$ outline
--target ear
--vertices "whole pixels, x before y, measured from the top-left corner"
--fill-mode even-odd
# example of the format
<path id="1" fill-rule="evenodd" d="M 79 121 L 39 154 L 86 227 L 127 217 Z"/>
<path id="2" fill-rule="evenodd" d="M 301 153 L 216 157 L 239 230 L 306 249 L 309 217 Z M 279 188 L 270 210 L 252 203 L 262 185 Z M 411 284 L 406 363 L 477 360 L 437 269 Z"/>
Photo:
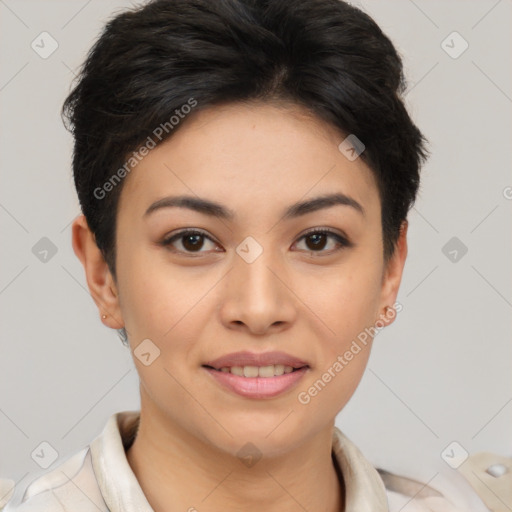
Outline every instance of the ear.
<path id="1" fill-rule="evenodd" d="M 401 310 L 401 308 L 394 308 L 402 277 L 404 267 L 407 255 L 407 240 L 408 220 L 402 222 L 398 239 L 393 253 L 384 269 L 381 290 L 380 313 L 380 320 L 386 325 L 390 325 L 394 320 L 396 316 L 396 312 Z M 393 311 L 387 309 L 392 307 Z"/>
<path id="2" fill-rule="evenodd" d="M 115 281 L 101 252 L 96 243 L 94 235 L 88 225 L 84 215 L 79 215 L 72 224 L 72 245 L 75 253 L 84 267 L 87 282 L 90 293 L 99 310 L 100 317 L 105 325 L 114 329 L 119 329 L 125 326 L 120 309 L 118 292 Z"/>

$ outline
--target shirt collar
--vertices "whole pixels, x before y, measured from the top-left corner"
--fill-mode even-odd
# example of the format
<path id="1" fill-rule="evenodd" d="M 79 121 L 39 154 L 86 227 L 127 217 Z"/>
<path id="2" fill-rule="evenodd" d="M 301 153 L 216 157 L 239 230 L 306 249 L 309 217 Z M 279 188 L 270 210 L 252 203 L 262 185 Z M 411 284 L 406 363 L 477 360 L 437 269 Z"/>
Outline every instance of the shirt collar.
<path id="1" fill-rule="evenodd" d="M 103 431 L 90 445 L 93 468 L 102 494 L 107 505 L 111 512 L 153 512 L 127 459 L 125 451 L 132 442 L 138 427 L 140 411 L 124 411 L 113 414 L 109 419 Z M 345 491 L 345 510 L 363 512 L 388 512 L 388 507 L 385 487 L 376 469 L 367 461 L 359 450 L 338 428 L 334 426 L 333 437 L 333 451 L 334 459 L 343 475 Z"/>
<path id="2" fill-rule="evenodd" d="M 333 438 L 333 453 L 341 471 L 343 477 L 345 488 L 345 511 L 371 512 L 388 512 L 388 504 L 385 486 L 378 472 L 362 454 L 358 448 L 345 436 L 339 428 L 334 427 Z"/>

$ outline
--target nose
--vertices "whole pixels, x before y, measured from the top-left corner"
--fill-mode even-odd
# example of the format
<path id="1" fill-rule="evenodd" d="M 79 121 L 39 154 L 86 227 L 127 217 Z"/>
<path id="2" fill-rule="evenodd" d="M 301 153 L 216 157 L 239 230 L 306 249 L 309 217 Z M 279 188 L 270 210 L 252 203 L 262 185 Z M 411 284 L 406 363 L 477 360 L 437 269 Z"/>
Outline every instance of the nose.
<path id="1" fill-rule="evenodd" d="M 221 320 L 227 328 L 246 332 L 256 335 L 266 335 L 288 329 L 293 323 L 297 315 L 297 300 L 292 289 L 294 285 L 290 283 L 289 274 L 284 265 L 279 262 L 277 257 L 269 251 L 264 250 L 254 261 L 247 260 L 237 254 L 234 259 L 232 268 L 225 278 L 221 299 Z"/>

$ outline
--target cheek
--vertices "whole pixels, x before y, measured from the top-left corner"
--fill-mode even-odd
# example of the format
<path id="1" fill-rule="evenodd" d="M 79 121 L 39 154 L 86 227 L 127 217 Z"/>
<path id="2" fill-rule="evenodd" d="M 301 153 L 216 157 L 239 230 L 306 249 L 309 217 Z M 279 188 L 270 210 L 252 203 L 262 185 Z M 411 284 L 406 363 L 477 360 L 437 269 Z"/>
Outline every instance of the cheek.
<path id="1" fill-rule="evenodd" d="M 176 309 L 177 304 L 172 303 L 172 295 L 169 295 L 166 289 L 169 285 L 169 280 L 165 279 L 160 270 L 153 265 L 142 250 L 138 252 L 137 248 L 120 247 L 119 254 L 124 256 L 120 257 L 117 265 L 120 295 L 120 305 L 123 317 L 132 347 L 135 348 L 143 339 L 150 338 L 160 347 L 162 335 L 175 323 L 174 316 L 180 313 Z"/>
<path id="2" fill-rule="evenodd" d="M 121 293 L 122 297 L 121 304 L 122 313 L 133 349 L 143 340 L 149 338 L 161 349 L 160 362 L 171 368 L 178 368 L 185 373 L 188 362 L 191 366 L 197 358 L 198 345 L 205 322 L 211 315 L 213 291 L 216 283 L 221 276 L 211 271 L 183 269 L 175 265 L 166 264 L 146 250 L 132 251 L 119 268 L 119 279 L 122 284 Z"/>
<path id="3" fill-rule="evenodd" d="M 337 273 L 333 273 L 332 278 L 324 283 L 323 291 L 318 289 L 309 298 L 309 304 L 318 317 L 317 325 L 311 327 L 318 332 L 323 332 L 323 336 L 318 336 L 319 346 L 317 352 L 317 366 L 307 382 L 302 386 L 297 397 L 299 403 L 309 408 L 309 413 L 315 411 L 319 413 L 328 410 L 334 415 L 347 403 L 357 387 L 364 373 L 370 353 L 374 332 L 373 327 L 378 317 L 377 313 L 380 295 L 380 266 L 368 263 L 360 265 L 356 264 Z"/>
<path id="4" fill-rule="evenodd" d="M 308 416 L 316 416 L 321 417 L 328 415 L 334 418 L 349 400 L 355 391 L 365 371 L 370 354 L 373 339 L 372 330 L 375 320 L 370 303 L 374 300 L 372 294 L 351 294 L 351 300 L 341 303 L 341 306 L 331 311 L 330 326 L 334 332 L 318 339 L 319 346 L 316 352 L 317 356 L 317 364 L 306 381 L 297 392 L 297 402 L 306 408 Z"/>
<path id="5" fill-rule="evenodd" d="M 346 342 L 374 323 L 378 316 L 381 287 L 381 270 L 379 265 L 361 259 L 356 258 L 339 268 L 330 269 L 328 273 L 315 280 L 298 278 L 297 282 L 303 283 L 299 294 L 307 298 L 307 303 L 319 323 L 323 324 L 325 328 L 322 331 L 330 341 L 325 344 L 333 350 L 341 350 Z"/>
<path id="6" fill-rule="evenodd" d="M 169 396 L 178 403 L 195 405 L 187 390 L 193 387 L 194 362 L 197 358 L 197 341 L 201 336 L 202 323 L 198 318 L 207 316 L 204 308 L 207 303 L 200 300 L 212 285 L 206 280 L 197 276 L 193 278 L 177 268 L 157 264 L 149 259 L 147 253 L 141 251 L 132 253 L 119 268 L 119 279 L 123 285 L 120 290 L 122 295 L 122 314 L 130 337 L 133 359 L 137 369 L 142 386 L 150 399 L 164 411 L 169 404 Z M 142 351 L 138 345 L 150 353 L 150 364 L 146 365 L 139 355 Z M 149 338 L 157 348 L 146 342 L 141 343 Z"/>

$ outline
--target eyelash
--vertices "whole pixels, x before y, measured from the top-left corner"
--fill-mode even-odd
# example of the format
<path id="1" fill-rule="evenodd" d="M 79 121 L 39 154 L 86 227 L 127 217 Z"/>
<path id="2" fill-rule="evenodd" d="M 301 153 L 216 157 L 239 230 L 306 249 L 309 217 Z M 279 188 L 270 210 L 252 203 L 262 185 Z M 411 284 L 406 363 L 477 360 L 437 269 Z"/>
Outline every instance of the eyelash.
<path id="1" fill-rule="evenodd" d="M 298 240 L 299 241 L 317 233 L 328 235 L 336 240 L 338 244 L 338 247 L 330 251 L 316 251 L 310 250 L 309 252 L 316 255 L 317 252 L 320 257 L 325 253 L 328 255 L 338 251 L 344 248 L 349 248 L 353 246 L 351 242 L 343 236 L 338 233 L 326 228 L 314 228 L 303 234 Z M 177 240 L 184 237 L 198 235 L 203 236 L 216 244 L 216 242 L 204 232 L 196 229 L 187 229 L 179 232 L 167 238 L 163 239 L 159 244 L 167 248 L 168 248 Z M 192 251 L 182 251 L 169 249 L 173 252 L 182 253 L 194 257 L 201 255 L 202 250 L 196 253 Z"/>

